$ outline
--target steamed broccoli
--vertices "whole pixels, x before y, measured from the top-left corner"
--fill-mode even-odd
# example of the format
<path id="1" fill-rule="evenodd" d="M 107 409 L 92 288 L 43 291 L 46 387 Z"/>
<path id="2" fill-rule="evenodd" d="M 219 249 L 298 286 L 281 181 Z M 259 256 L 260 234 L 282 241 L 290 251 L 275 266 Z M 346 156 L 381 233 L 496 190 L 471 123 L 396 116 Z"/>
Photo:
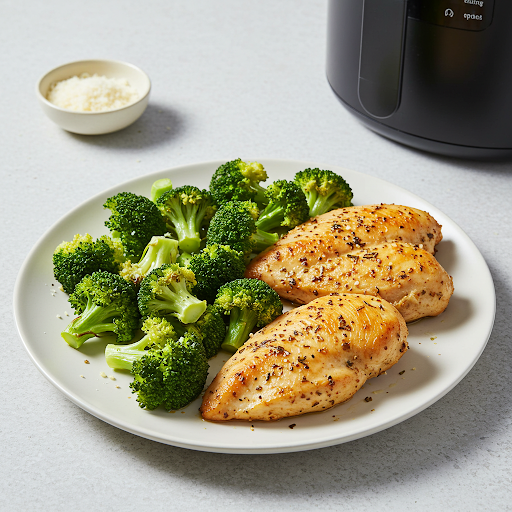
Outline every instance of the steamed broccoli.
<path id="1" fill-rule="evenodd" d="M 188 268 L 193 271 L 197 281 L 196 285 L 192 288 L 192 293 L 200 299 L 206 300 L 210 303 L 214 302 L 218 290 L 220 286 L 232 280 L 242 278 L 245 271 L 244 257 L 243 253 L 234 249 L 227 245 L 212 244 L 207 246 L 200 252 L 193 255 L 188 263 Z"/>
<path id="2" fill-rule="evenodd" d="M 192 324 L 182 324 L 177 318 L 169 317 L 168 319 L 179 336 L 183 336 L 187 332 L 194 334 L 201 340 L 205 348 L 206 354 L 208 359 L 216 355 L 219 351 L 226 334 L 226 326 L 222 315 L 216 306 L 209 304 L 206 309 L 205 313 L 200 317 L 198 321 Z"/>
<path id="3" fill-rule="evenodd" d="M 172 189 L 173 185 L 171 180 L 167 178 L 163 178 L 153 182 L 151 189 L 150 196 L 151 201 L 156 202 L 159 197 L 164 193 Z"/>
<path id="4" fill-rule="evenodd" d="M 107 344 L 105 351 L 105 356 L 108 366 L 114 369 L 121 370 L 132 370 L 132 364 L 146 353 L 146 350 L 154 347 L 159 348 L 163 348 L 167 342 L 172 340 L 176 341 L 179 337 L 171 324 L 164 318 L 153 317 L 145 320 L 142 326 L 142 330 L 146 334 L 139 340 L 127 345 L 117 344 Z"/>
<path id="5" fill-rule="evenodd" d="M 240 159 L 236 159 L 220 166 L 214 173 L 210 182 L 210 192 L 219 206 L 228 201 L 234 200 L 241 201 L 254 201 L 260 205 L 265 205 L 267 202 L 264 192 L 265 189 L 259 184 L 265 181 L 268 177 L 266 172 L 261 164 L 257 162 L 247 163 Z"/>
<path id="6" fill-rule="evenodd" d="M 198 251 L 200 247 L 202 229 L 206 228 L 215 211 L 215 205 L 211 194 L 206 190 L 201 190 L 194 186 L 186 185 L 168 191 L 161 195 L 156 202 L 157 207 L 158 207 L 165 219 L 168 227 L 171 231 L 178 238 L 180 250 L 191 253 Z"/>
<path id="7" fill-rule="evenodd" d="M 347 182 L 339 175 L 329 170 L 320 170 L 318 167 L 313 169 L 309 168 L 297 173 L 294 178 L 295 183 L 302 189 L 305 194 L 308 203 L 310 216 L 311 218 L 337 208 L 352 206 L 353 193 Z"/>
<path id="8" fill-rule="evenodd" d="M 132 263 L 130 260 L 124 263 L 120 272 L 121 276 L 138 286 L 144 277 L 152 270 L 166 264 L 175 263 L 178 255 L 178 244 L 177 240 L 162 236 L 153 236 L 146 247 L 138 263 Z"/>
<path id="9" fill-rule="evenodd" d="M 244 201 L 230 201 L 221 205 L 212 219 L 207 234 L 207 247 L 216 244 L 229 246 L 236 251 L 242 252 L 246 260 L 254 252 L 259 252 L 276 242 L 279 238 L 278 233 L 268 233 L 257 228 L 256 221 L 259 211 L 255 203 Z"/>
<path id="10" fill-rule="evenodd" d="M 131 370 L 135 377 L 130 387 L 136 395 L 140 408 L 152 410 L 162 405 L 168 410 L 174 410 L 182 408 L 194 400 L 202 391 L 206 381 L 209 367 L 204 347 L 200 340 L 192 334 L 187 332 L 176 341 L 170 340 L 161 348 L 156 347 L 151 348 L 140 358 L 133 362 Z"/>
<path id="11" fill-rule="evenodd" d="M 187 267 L 193 255 L 192 254 L 187 252 L 181 251 L 178 256 L 176 261 L 180 266 Z"/>
<path id="12" fill-rule="evenodd" d="M 84 276 L 100 270 L 115 273 L 119 271 L 121 262 L 123 261 L 123 249 L 120 243 L 113 241 L 109 236 L 102 236 L 96 240 L 89 234 L 84 235 L 76 234 L 72 241 L 63 241 L 55 250 L 53 256 L 53 267 L 55 279 L 60 282 L 65 292 L 72 293 L 76 285 Z"/>
<path id="13" fill-rule="evenodd" d="M 198 321 L 193 324 L 188 324 L 188 330 L 199 338 L 205 347 L 205 352 L 208 359 L 216 355 L 219 351 L 224 340 L 226 332 L 226 326 L 223 318 L 218 308 L 211 304 L 209 304 L 204 314 L 200 317 Z"/>
<path id="14" fill-rule="evenodd" d="M 292 181 L 282 180 L 278 180 L 269 185 L 265 193 L 268 203 L 257 219 L 256 225 L 260 230 L 272 232 L 282 227 L 286 230 L 293 228 L 309 219 L 309 208 L 304 194 L 300 187 Z"/>
<path id="15" fill-rule="evenodd" d="M 227 283 L 220 288 L 214 305 L 220 309 L 225 315 L 229 315 L 229 323 L 225 339 L 221 346 L 226 351 L 234 352 L 246 342 L 254 328 L 260 328 L 266 325 L 282 314 L 283 306 L 278 294 L 264 281 L 253 279 L 244 278 Z"/>
<path id="16" fill-rule="evenodd" d="M 139 325 L 139 314 L 136 293 L 133 285 L 118 275 L 103 271 L 99 271 L 86 276 L 76 285 L 74 292 L 70 295 L 69 300 L 75 311 L 79 316 L 70 323 L 62 333 L 62 336 L 69 345 L 78 349 L 85 341 L 102 333 L 108 332 L 116 334 L 118 343 L 130 341 Z"/>
<path id="17" fill-rule="evenodd" d="M 177 317 L 182 322 L 186 324 L 196 322 L 206 309 L 207 303 L 198 299 L 190 291 L 196 284 L 196 280 L 192 271 L 175 263 L 173 264 L 165 264 L 151 271 L 142 281 L 138 294 L 138 300 L 139 310 L 143 318 L 150 316 L 161 316 L 172 315 Z"/>
<path id="18" fill-rule="evenodd" d="M 167 230 L 163 217 L 155 204 L 149 198 L 129 192 L 122 192 L 107 199 L 103 206 L 111 211 L 110 217 L 105 223 L 111 232 L 113 239 L 120 238 L 125 251 L 125 257 L 139 260 L 146 246 L 150 241 L 153 236 L 161 236 L 165 234 Z"/>

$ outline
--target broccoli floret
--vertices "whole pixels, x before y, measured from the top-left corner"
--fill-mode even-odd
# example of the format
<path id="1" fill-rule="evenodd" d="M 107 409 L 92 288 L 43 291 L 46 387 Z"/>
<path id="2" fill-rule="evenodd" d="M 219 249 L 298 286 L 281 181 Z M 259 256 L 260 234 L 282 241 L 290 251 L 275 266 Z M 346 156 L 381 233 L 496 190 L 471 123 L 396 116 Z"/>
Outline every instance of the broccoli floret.
<path id="1" fill-rule="evenodd" d="M 89 234 L 84 235 L 76 234 L 72 241 L 63 241 L 55 250 L 53 256 L 53 267 L 55 279 L 61 283 L 65 292 L 72 293 L 76 285 L 84 276 L 101 270 L 113 273 L 117 273 L 123 260 L 123 249 L 120 243 L 113 241 L 109 236 L 102 236 L 96 240 Z"/>
<path id="2" fill-rule="evenodd" d="M 246 256 L 250 255 L 254 247 L 253 235 L 256 231 L 255 219 L 251 212 L 247 202 L 237 201 L 229 201 L 219 207 L 210 223 L 207 234 L 207 247 L 213 245 L 226 245 L 237 251 L 241 252 Z"/>
<path id="3" fill-rule="evenodd" d="M 205 352 L 208 359 L 216 355 L 219 351 L 224 340 L 226 332 L 226 326 L 222 315 L 217 307 L 212 304 L 210 304 L 203 315 L 199 319 L 196 323 L 190 324 L 189 331 L 197 336 L 202 342 L 205 348 Z"/>
<path id="4" fill-rule="evenodd" d="M 69 345 L 78 349 L 86 340 L 106 332 L 117 334 L 117 342 L 126 342 L 131 340 L 139 325 L 140 317 L 137 305 L 136 293 L 133 285 L 118 275 L 103 271 L 99 271 L 86 276 L 76 285 L 74 292 L 70 295 L 69 300 L 75 311 L 79 316 L 72 321 L 62 333 L 62 336 Z"/>
<path id="5" fill-rule="evenodd" d="M 222 348 L 233 353 L 246 342 L 254 328 L 260 328 L 266 325 L 282 314 L 283 306 L 278 294 L 264 281 L 253 279 L 244 278 L 225 284 L 220 288 L 214 305 L 220 309 L 225 315 L 229 315 L 229 324 Z"/>
<path id="6" fill-rule="evenodd" d="M 339 175 L 329 170 L 320 170 L 318 167 L 313 169 L 309 168 L 295 174 L 294 180 L 303 191 L 308 202 L 310 218 L 337 208 L 352 206 L 352 202 L 353 194 L 351 188 L 345 180 Z"/>
<path id="7" fill-rule="evenodd" d="M 108 366 L 117 370 L 126 370 L 131 371 L 133 362 L 141 358 L 146 352 L 146 350 L 154 347 L 163 348 L 168 341 L 175 340 L 179 338 L 171 323 L 164 318 L 152 317 L 145 320 L 142 326 L 142 330 L 145 334 L 141 339 L 128 345 L 116 344 L 108 344 L 105 349 L 105 356 Z"/>
<path id="8" fill-rule="evenodd" d="M 278 180 L 268 186 L 266 193 L 268 204 L 260 214 L 256 223 L 257 228 L 264 231 L 273 231 L 282 227 L 286 230 L 293 228 L 309 219 L 309 209 L 304 192 L 301 189 L 294 181 Z"/>
<path id="9" fill-rule="evenodd" d="M 146 247 L 138 263 L 132 263 L 128 261 L 124 263 L 120 272 L 121 276 L 138 286 L 144 277 L 152 270 L 166 264 L 176 263 L 178 255 L 178 244 L 177 240 L 163 236 L 154 236 Z"/>
<path id="10" fill-rule="evenodd" d="M 132 367 L 134 379 L 130 386 L 134 393 L 138 393 L 137 400 L 141 408 L 152 410 L 162 405 L 168 410 L 175 410 L 184 407 L 197 398 L 203 389 L 207 378 L 209 366 L 204 347 L 200 340 L 191 333 L 186 333 L 176 341 L 171 340 L 166 343 L 163 348 L 152 347 L 140 358 L 133 362 Z"/>
<path id="11" fill-rule="evenodd" d="M 230 281 L 244 277 L 245 268 L 244 257 L 243 253 L 234 249 L 227 245 L 212 244 L 207 246 L 199 253 L 194 254 L 189 261 L 188 266 L 194 273 L 197 283 L 192 289 L 192 293 L 201 299 L 213 304 L 216 297 L 218 289 L 224 284 Z"/>
<path id="12" fill-rule="evenodd" d="M 254 201 L 260 205 L 265 205 L 267 201 L 264 193 L 265 189 L 259 183 L 266 181 L 268 177 L 266 172 L 261 164 L 257 162 L 247 163 L 240 159 L 236 159 L 220 166 L 214 173 L 211 179 L 209 188 L 211 193 L 218 205 L 221 205 L 228 201 L 234 200 L 239 201 Z"/>
<path id="13" fill-rule="evenodd" d="M 164 193 L 172 189 L 173 185 L 171 180 L 167 178 L 163 178 L 155 181 L 152 185 L 151 189 L 150 196 L 151 201 L 156 202 L 159 197 Z"/>
<path id="14" fill-rule="evenodd" d="M 220 312 L 219 308 L 209 303 L 204 314 L 200 317 L 198 321 L 192 324 L 183 324 L 175 318 L 167 318 L 179 336 L 183 336 L 187 331 L 197 336 L 202 342 L 205 348 L 206 354 L 208 359 L 216 355 L 219 351 L 226 334 L 226 327 L 223 316 Z"/>
<path id="15" fill-rule="evenodd" d="M 201 301 L 190 292 L 197 282 L 192 271 L 175 263 L 173 264 L 165 264 L 151 271 L 142 281 L 138 294 L 138 300 L 139 310 L 143 318 L 151 316 L 161 316 L 172 315 L 177 317 L 182 322 L 186 324 L 196 322 L 206 309 L 207 305 L 206 301 Z"/>
<path id="16" fill-rule="evenodd" d="M 186 185 L 168 191 L 161 195 L 157 201 L 156 204 L 164 217 L 170 231 L 175 234 L 179 242 L 180 250 L 191 253 L 198 252 L 201 242 L 201 233 L 202 229 L 207 227 L 216 209 L 212 196 L 207 190 L 201 190 L 194 186 Z"/>
<path id="17" fill-rule="evenodd" d="M 103 206 L 111 211 L 110 217 L 105 223 L 111 232 L 113 239 L 120 238 L 125 252 L 125 257 L 135 260 L 139 260 L 146 246 L 150 241 L 153 236 L 163 236 L 167 231 L 164 219 L 156 205 L 147 197 L 128 192 L 122 192 L 107 199 Z"/>
<path id="18" fill-rule="evenodd" d="M 207 231 L 207 247 L 216 244 L 229 246 L 236 251 L 243 252 L 246 261 L 253 252 L 259 252 L 276 242 L 279 238 L 278 233 L 268 233 L 258 229 L 255 220 L 259 211 L 254 203 L 245 201 L 230 201 L 220 206 L 213 218 Z"/>

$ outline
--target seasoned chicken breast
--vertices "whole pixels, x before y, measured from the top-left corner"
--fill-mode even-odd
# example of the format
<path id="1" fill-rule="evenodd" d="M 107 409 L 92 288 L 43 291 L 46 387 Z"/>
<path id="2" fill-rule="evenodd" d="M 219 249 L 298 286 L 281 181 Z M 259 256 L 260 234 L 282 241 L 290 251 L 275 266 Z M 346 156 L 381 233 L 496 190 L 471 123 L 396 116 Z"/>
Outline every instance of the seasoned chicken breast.
<path id="1" fill-rule="evenodd" d="M 272 420 L 326 409 L 350 399 L 367 380 L 384 372 L 397 362 L 407 349 L 407 327 L 401 315 L 391 304 L 380 298 L 357 294 L 343 294 L 322 297 L 286 313 L 258 332 L 228 360 L 206 391 L 200 408 L 203 418 L 210 420 Z"/>
<path id="2" fill-rule="evenodd" d="M 453 292 L 453 284 L 451 278 L 433 256 L 436 244 L 442 239 L 441 227 L 431 215 L 421 210 L 405 206 L 388 204 L 341 208 L 316 217 L 292 230 L 266 251 L 254 259 L 247 267 L 245 277 L 263 280 L 276 290 L 281 297 L 300 304 L 334 292 L 353 292 L 380 296 L 393 303 L 404 316 L 407 322 L 426 316 L 435 316 L 444 311 Z"/>
<path id="3" fill-rule="evenodd" d="M 427 316 L 435 316 L 444 311 L 453 292 L 452 279 L 442 267 L 432 254 L 417 246 L 392 242 L 363 248 L 335 257 L 331 257 L 310 265 L 308 258 L 304 258 L 300 265 L 296 267 L 286 265 L 286 272 L 276 269 L 258 277 L 266 282 L 282 297 L 295 303 L 304 304 L 318 297 L 337 292 L 364 293 L 381 297 L 390 302 L 399 310 L 407 322 Z M 248 273 L 247 277 L 254 277 L 254 274 Z"/>
<path id="4" fill-rule="evenodd" d="M 418 245 L 429 253 L 434 253 L 434 246 L 442 240 L 441 227 L 431 215 L 421 210 L 410 207 L 391 204 L 382 204 L 378 205 L 357 206 L 338 209 L 316 217 L 294 228 L 269 249 L 255 258 L 250 264 L 247 271 L 247 277 L 259 277 L 271 272 L 282 271 L 286 273 L 288 269 L 301 267 L 306 257 L 309 265 L 364 247 L 394 241 Z"/>

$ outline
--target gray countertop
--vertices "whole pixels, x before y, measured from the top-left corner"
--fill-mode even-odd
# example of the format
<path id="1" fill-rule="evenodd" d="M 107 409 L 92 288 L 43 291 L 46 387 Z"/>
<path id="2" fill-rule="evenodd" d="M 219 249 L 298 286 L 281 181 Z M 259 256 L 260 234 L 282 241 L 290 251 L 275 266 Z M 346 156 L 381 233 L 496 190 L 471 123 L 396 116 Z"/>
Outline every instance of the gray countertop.
<path id="1" fill-rule="evenodd" d="M 512 261 L 508 253 L 512 245 L 510 202 L 512 195 L 512 164 L 508 163 L 481 163 L 437 157 L 400 146 L 365 129 L 338 104 L 325 79 L 326 2 L 320 0 L 243 2 L 232 0 L 181 2 L 173 0 L 71 2 L 54 0 L 24 3 L 4 2 L 0 23 L 3 72 L 1 198 L 2 259 L 6 286 L 0 297 L 1 316 L 0 335 L 5 353 L 1 421 L 0 506 L 2 510 L 207 510 L 263 509 L 302 510 L 431 510 L 510 510 L 512 455 L 510 436 L 511 404 Z M 314 161 L 349 168 L 400 185 L 436 206 L 462 228 L 479 248 L 493 275 L 497 297 L 496 323 L 485 351 L 468 375 L 448 394 L 420 414 L 380 433 L 333 447 L 287 454 L 261 455 L 234 455 L 199 452 L 156 443 L 118 429 L 81 410 L 43 377 L 29 359 L 17 333 L 12 306 L 13 288 L 23 259 L 45 231 L 72 208 L 105 189 L 141 175 L 189 163 L 238 157 L 250 159 L 276 158 Z M 131 62 L 148 72 L 153 85 L 148 109 L 136 124 L 120 132 L 98 137 L 77 136 L 61 130 L 44 116 L 35 99 L 35 81 L 48 70 L 63 63 L 88 58 L 109 58 Z"/>

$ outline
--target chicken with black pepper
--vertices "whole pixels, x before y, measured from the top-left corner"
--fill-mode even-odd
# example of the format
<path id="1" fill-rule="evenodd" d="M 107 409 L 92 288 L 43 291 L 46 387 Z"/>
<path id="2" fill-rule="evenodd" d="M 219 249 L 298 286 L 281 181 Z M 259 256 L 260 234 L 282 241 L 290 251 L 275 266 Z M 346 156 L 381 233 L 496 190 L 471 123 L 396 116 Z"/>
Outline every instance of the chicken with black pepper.
<path id="1" fill-rule="evenodd" d="M 272 420 L 328 409 L 351 398 L 367 380 L 384 372 L 397 362 L 408 349 L 407 339 L 408 331 L 404 320 L 396 308 L 383 299 L 359 294 L 336 294 L 320 298 L 287 312 L 259 331 L 229 359 L 205 392 L 200 410 L 204 419 L 213 421 L 238 420 Z"/>
<path id="2" fill-rule="evenodd" d="M 405 206 L 381 204 L 338 209 L 316 217 L 291 231 L 265 252 L 254 259 L 246 269 L 246 277 L 261 279 L 266 282 L 283 298 L 299 304 L 304 304 L 316 298 L 333 293 L 363 293 L 383 298 L 396 306 L 407 322 L 428 316 L 436 316 L 445 310 L 453 293 L 453 280 L 434 256 L 435 246 L 442 238 L 441 227 L 433 217 L 424 211 Z"/>

